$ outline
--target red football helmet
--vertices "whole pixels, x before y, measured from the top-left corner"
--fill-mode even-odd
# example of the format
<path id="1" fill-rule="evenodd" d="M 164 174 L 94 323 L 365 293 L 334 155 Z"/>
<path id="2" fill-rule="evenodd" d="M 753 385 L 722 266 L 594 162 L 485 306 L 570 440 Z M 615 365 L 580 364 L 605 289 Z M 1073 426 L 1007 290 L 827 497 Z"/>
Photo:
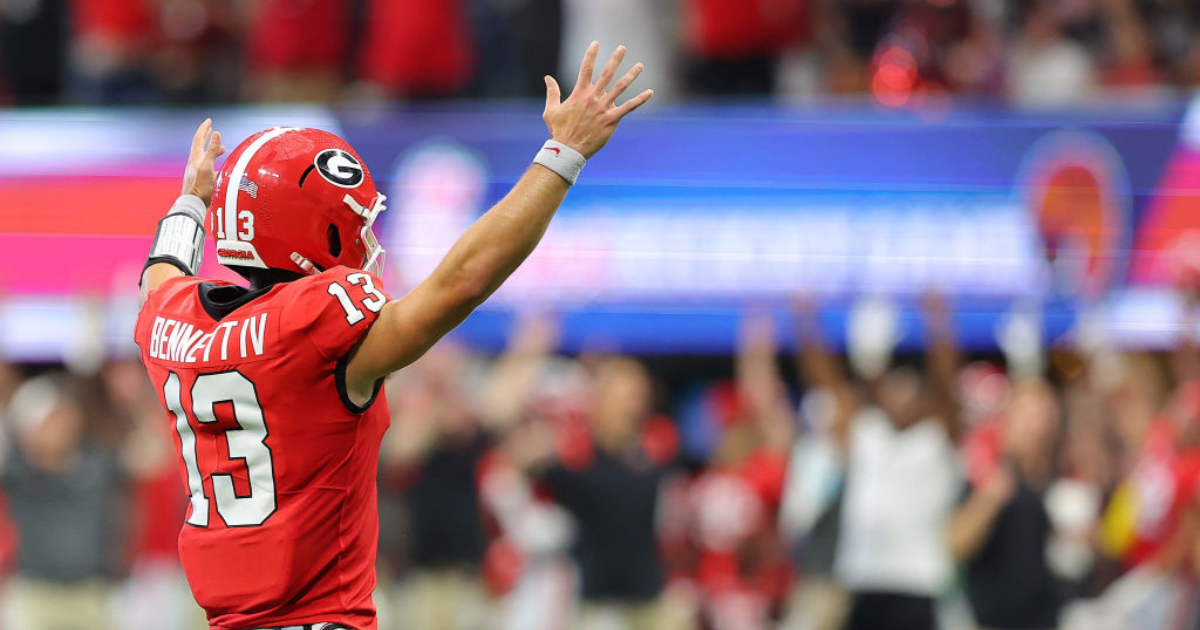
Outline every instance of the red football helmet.
<path id="1" fill-rule="evenodd" d="M 244 275 L 247 268 L 267 268 L 309 273 L 339 265 L 363 269 L 380 274 L 385 254 L 371 229 L 379 213 L 386 209 L 384 195 L 379 193 L 364 162 L 347 142 L 329 132 L 308 128 L 279 127 L 260 132 L 244 140 L 226 159 L 216 179 L 207 227 L 216 244 L 218 262 Z"/>

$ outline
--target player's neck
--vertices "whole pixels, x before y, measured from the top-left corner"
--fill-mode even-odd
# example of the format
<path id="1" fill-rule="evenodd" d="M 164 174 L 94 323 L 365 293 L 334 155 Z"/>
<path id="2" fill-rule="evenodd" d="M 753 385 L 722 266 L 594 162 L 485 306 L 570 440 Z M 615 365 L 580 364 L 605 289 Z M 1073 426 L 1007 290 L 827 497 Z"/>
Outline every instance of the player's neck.
<path id="1" fill-rule="evenodd" d="M 242 275 L 249 280 L 251 290 L 258 290 L 267 289 L 276 284 L 293 281 L 305 277 L 301 273 L 278 269 L 246 269 Z"/>

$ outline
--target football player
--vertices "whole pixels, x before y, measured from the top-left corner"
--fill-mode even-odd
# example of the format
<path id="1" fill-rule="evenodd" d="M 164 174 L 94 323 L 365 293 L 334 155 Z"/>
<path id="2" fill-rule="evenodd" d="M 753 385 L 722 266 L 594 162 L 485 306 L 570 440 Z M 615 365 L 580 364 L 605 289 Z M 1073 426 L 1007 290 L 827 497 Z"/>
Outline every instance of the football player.
<path id="1" fill-rule="evenodd" d="M 401 299 L 391 299 L 378 275 L 384 255 L 371 229 L 384 204 L 369 171 L 351 146 L 336 136 L 316 129 L 275 128 L 253 135 L 234 150 L 216 174 L 215 161 L 225 150 L 209 119 L 195 133 L 180 198 L 161 222 L 141 279 L 142 305 L 135 332 L 140 354 L 174 429 L 190 506 L 179 540 L 180 555 L 196 600 L 206 610 L 212 630 L 273 628 L 374 630 L 378 624 L 372 600 L 378 527 L 375 480 L 379 446 L 390 417 L 379 392 L 382 378 L 416 360 L 495 291 L 533 250 L 586 161 L 606 144 L 621 120 L 652 97 L 649 89 L 619 105 L 615 103 L 643 70 L 639 62 L 613 83 L 626 50 L 619 46 L 593 82 L 598 42 L 587 49 L 573 92 L 563 101 L 556 81 L 547 75 L 544 119 L 552 136 L 511 191 L 462 235 L 433 273 Z M 250 288 L 195 277 L 202 255 L 206 211 L 219 262 L 248 279 Z"/>

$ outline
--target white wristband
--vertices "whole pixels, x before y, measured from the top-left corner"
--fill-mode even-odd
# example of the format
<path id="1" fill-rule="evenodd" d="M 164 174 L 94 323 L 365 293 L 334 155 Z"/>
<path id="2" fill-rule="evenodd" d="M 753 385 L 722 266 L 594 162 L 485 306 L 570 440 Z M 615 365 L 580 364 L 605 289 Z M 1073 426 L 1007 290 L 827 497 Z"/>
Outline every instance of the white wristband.
<path id="1" fill-rule="evenodd" d="M 545 167 L 559 175 L 571 185 L 575 184 L 579 175 L 586 163 L 586 159 L 578 152 L 564 144 L 553 140 L 548 140 L 534 158 L 534 163 Z"/>

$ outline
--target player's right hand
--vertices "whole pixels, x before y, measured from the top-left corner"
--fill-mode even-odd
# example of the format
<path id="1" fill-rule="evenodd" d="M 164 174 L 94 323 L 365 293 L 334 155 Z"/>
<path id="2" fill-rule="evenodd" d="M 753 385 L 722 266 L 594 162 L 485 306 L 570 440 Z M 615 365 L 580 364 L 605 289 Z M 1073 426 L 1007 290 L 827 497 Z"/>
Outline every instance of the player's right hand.
<path id="1" fill-rule="evenodd" d="M 614 103 L 642 72 L 644 65 L 637 63 L 608 89 L 626 52 L 625 46 L 619 46 L 605 65 L 597 79 L 593 82 L 594 68 L 599 48 L 599 42 L 592 42 L 585 54 L 574 89 L 567 99 L 563 102 L 557 80 L 546 75 L 547 93 L 546 105 L 543 117 L 551 133 L 552 139 L 568 146 L 589 158 L 601 149 L 611 137 L 621 119 L 649 100 L 653 95 L 653 89 L 648 89 L 618 106 Z"/>
<path id="2" fill-rule="evenodd" d="M 221 143 L 221 135 L 219 131 L 214 132 L 211 117 L 200 124 L 194 135 L 183 179 L 182 194 L 191 194 L 200 198 L 206 206 L 210 205 L 215 179 L 215 160 L 227 150 Z"/>

